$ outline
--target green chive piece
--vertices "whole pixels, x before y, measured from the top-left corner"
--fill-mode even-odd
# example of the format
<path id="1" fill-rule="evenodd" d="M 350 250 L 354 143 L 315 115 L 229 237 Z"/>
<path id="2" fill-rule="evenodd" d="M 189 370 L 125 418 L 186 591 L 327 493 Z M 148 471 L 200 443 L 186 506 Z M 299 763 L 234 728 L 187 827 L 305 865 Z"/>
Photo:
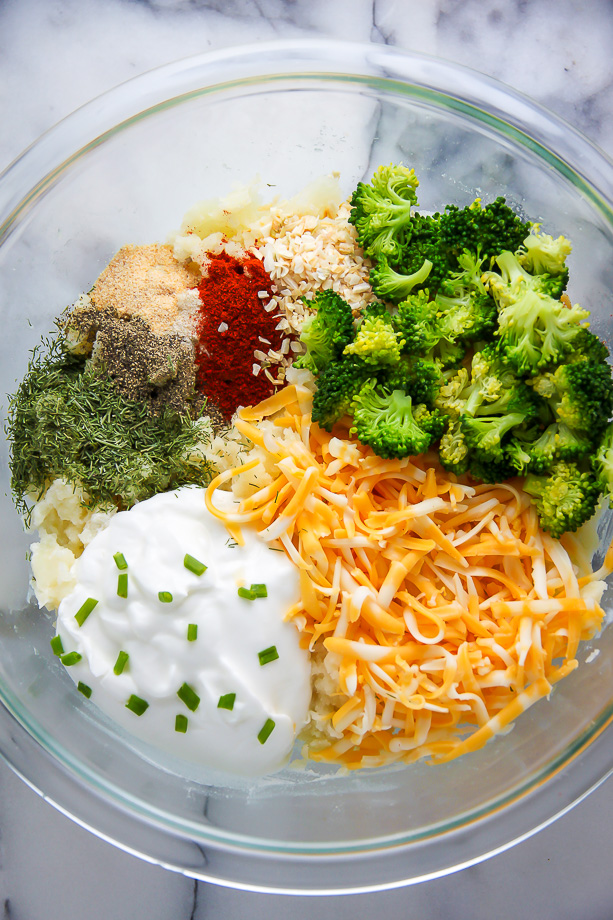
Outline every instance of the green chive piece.
<path id="1" fill-rule="evenodd" d="M 187 640 L 191 642 L 197 640 L 198 628 L 197 624 L 188 624 L 187 631 Z"/>
<path id="2" fill-rule="evenodd" d="M 77 664 L 82 658 L 81 654 L 75 651 L 73 651 L 68 653 L 64 654 L 60 657 L 61 662 L 67 667 Z"/>
<path id="3" fill-rule="evenodd" d="M 200 698 L 194 690 L 189 684 L 184 683 L 177 692 L 178 697 L 181 699 L 190 711 L 195 712 L 200 704 Z"/>
<path id="4" fill-rule="evenodd" d="M 59 657 L 64 654 L 64 650 L 61 638 L 58 634 L 50 640 L 50 645 L 52 650 L 55 655 Z"/>
<path id="5" fill-rule="evenodd" d="M 230 693 L 220 696 L 217 707 L 218 708 L 229 710 L 233 710 L 236 697 L 236 693 Z"/>
<path id="6" fill-rule="evenodd" d="M 267 592 L 267 588 L 265 584 L 251 584 L 251 591 L 255 598 L 263 598 L 268 596 Z"/>
<path id="7" fill-rule="evenodd" d="M 115 675 L 120 675 L 124 670 L 127 663 L 129 659 L 129 654 L 125 651 L 121 650 L 119 653 L 115 664 L 113 670 Z"/>
<path id="8" fill-rule="evenodd" d="M 279 655 L 275 645 L 263 650 L 258 653 L 259 661 L 261 666 L 265 665 L 279 658 Z"/>
<path id="9" fill-rule="evenodd" d="M 238 587 L 238 595 L 244 599 L 253 600 L 255 599 L 255 596 L 251 590 L 251 589 L 243 587 Z"/>
<path id="10" fill-rule="evenodd" d="M 183 714 L 178 714 L 175 719 L 175 732 L 186 733 L 188 725 L 188 718 Z"/>
<path id="11" fill-rule="evenodd" d="M 159 600 L 163 603 L 169 603 L 173 601 L 173 596 L 170 592 L 166 591 L 159 591 L 158 596 Z"/>
<path id="12" fill-rule="evenodd" d="M 141 716 L 146 711 L 149 706 L 149 703 L 136 695 L 132 694 L 127 701 L 125 705 L 126 707 L 138 716 Z"/>
<path id="13" fill-rule="evenodd" d="M 257 737 L 260 744 L 264 744 L 268 739 L 275 727 L 275 723 L 273 719 L 268 718 L 264 724 Z"/>
<path id="14" fill-rule="evenodd" d="M 207 570 L 207 566 L 190 554 L 186 554 L 184 558 L 184 567 L 199 577 Z"/>
<path id="15" fill-rule="evenodd" d="M 114 554 L 113 558 L 118 569 L 120 570 L 124 570 L 128 568 L 128 564 L 124 556 L 120 551 Z"/>
<path id="16" fill-rule="evenodd" d="M 85 697 L 89 699 L 92 694 L 92 689 L 87 685 L 83 682 L 79 681 L 77 685 L 77 690 L 82 693 Z"/>
<path id="17" fill-rule="evenodd" d="M 119 597 L 126 598 L 128 597 L 128 573 L 123 573 L 118 575 L 117 594 Z"/>
<path id="18" fill-rule="evenodd" d="M 98 603 L 96 599 L 90 597 L 84 602 L 75 615 L 75 618 L 79 626 L 81 627 Z"/>

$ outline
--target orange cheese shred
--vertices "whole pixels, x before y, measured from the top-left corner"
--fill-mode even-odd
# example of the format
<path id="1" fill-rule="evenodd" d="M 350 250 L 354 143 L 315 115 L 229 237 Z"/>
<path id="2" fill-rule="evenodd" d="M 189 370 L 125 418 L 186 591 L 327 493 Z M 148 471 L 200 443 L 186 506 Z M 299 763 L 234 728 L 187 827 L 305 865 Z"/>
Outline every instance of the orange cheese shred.
<path id="1" fill-rule="evenodd" d="M 301 599 L 288 614 L 301 629 L 303 644 L 312 651 L 314 666 L 313 718 L 305 740 L 309 758 L 353 769 L 426 759 L 436 764 L 479 749 L 524 711 L 550 693 L 554 684 L 575 668 L 579 643 L 596 636 L 604 618 L 595 587 L 613 568 L 613 551 L 607 554 L 604 566 L 595 573 L 578 571 L 563 544 L 540 531 L 536 514 L 518 479 L 495 486 L 465 482 L 442 470 L 433 455 L 384 460 L 350 436 L 341 422 L 332 435 L 310 421 L 311 399 L 306 387 L 288 386 L 261 404 L 239 411 L 238 429 L 275 470 L 274 479 L 257 489 L 230 514 L 214 508 L 213 493 L 261 460 L 221 473 L 206 492 L 207 507 L 234 531 L 243 521 L 254 525 L 265 540 L 277 540 L 300 571 Z"/>

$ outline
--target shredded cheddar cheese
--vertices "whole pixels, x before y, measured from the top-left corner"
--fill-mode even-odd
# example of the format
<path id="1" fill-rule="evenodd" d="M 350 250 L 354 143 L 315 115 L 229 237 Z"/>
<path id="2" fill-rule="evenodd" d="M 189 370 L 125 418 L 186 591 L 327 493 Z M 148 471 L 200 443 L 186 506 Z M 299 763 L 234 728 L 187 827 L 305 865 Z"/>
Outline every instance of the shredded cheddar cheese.
<path id="1" fill-rule="evenodd" d="M 578 643 L 596 635 L 604 618 L 599 602 L 613 561 L 610 554 L 599 572 L 581 571 L 571 560 L 573 537 L 556 541 L 540 530 L 535 509 L 517 481 L 472 485 L 444 472 L 432 456 L 385 461 L 357 441 L 324 432 L 310 420 L 311 394 L 305 386 L 295 385 L 240 413 L 235 428 L 274 464 L 275 477 L 241 501 L 234 515 L 217 510 L 211 498 L 216 488 L 247 470 L 248 464 L 221 474 L 208 486 L 207 505 L 235 534 L 243 521 L 254 523 L 264 541 L 278 541 L 300 572 L 301 601 L 289 612 L 318 664 L 308 757 L 352 769 L 427 758 L 437 764 L 482 747 L 490 738 L 508 728 L 518 715 L 551 692 L 553 685 L 576 667 Z"/>

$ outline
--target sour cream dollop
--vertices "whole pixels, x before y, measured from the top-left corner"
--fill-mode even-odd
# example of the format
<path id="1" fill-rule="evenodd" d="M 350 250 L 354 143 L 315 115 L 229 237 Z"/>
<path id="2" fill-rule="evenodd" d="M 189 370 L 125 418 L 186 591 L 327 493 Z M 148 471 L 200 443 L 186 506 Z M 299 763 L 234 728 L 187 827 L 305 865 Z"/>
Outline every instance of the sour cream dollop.
<path id="1" fill-rule="evenodd" d="M 231 773 L 254 776 L 276 771 L 288 761 L 296 736 L 306 721 L 311 695 L 309 653 L 300 647 L 298 630 L 283 618 L 300 596 L 298 571 L 283 552 L 271 550 L 248 525 L 243 527 L 244 546 L 236 545 L 221 522 L 207 511 L 202 488 L 188 487 L 155 496 L 115 515 L 75 562 L 76 587 L 59 605 L 57 628 L 69 674 L 99 708 L 130 732 L 178 757 Z M 238 588 L 254 585 L 265 585 L 267 596 L 250 600 L 239 596 Z M 215 506 L 228 510 L 235 507 L 231 494 L 216 491 Z M 186 555 L 208 567 L 199 575 L 186 566 Z M 82 657 L 73 665 L 65 656 L 75 652 Z"/>

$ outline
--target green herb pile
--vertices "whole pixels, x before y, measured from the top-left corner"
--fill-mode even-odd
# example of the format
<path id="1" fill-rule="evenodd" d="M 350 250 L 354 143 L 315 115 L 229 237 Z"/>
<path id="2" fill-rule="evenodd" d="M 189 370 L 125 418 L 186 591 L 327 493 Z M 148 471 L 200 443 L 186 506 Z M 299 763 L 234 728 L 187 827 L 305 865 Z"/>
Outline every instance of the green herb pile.
<path id="1" fill-rule="evenodd" d="M 613 495 L 613 384 L 606 346 L 587 329 L 589 313 L 563 296 L 568 280 L 566 261 L 572 245 L 563 235 L 555 239 L 513 212 L 502 197 L 484 206 L 479 200 L 464 208 L 449 204 L 442 213 L 423 215 L 416 210 L 418 181 L 413 170 L 396 164 L 378 168 L 370 184 L 360 183 L 352 196 L 351 220 L 364 253 L 372 260 L 371 285 L 380 302 L 369 305 L 355 323 L 349 305 L 336 295 L 325 291 L 308 304 L 315 309 L 300 334 L 307 353 L 298 361 L 317 376 L 312 418 L 328 431 L 345 416 L 351 420 L 350 431 L 382 457 L 403 457 L 435 450 L 445 470 L 491 484 L 524 475 L 524 488 L 534 499 L 542 526 L 555 537 L 574 530 L 592 516 L 602 493 Z"/>
<path id="2" fill-rule="evenodd" d="M 27 372 L 16 393 L 10 398 L 7 432 L 11 445 L 11 485 L 17 508 L 28 517 L 30 501 L 39 499 L 54 478 L 62 477 L 85 488 L 90 508 L 115 506 L 124 510 L 158 492 L 174 489 L 189 483 L 206 486 L 212 477 L 211 467 L 197 451 L 202 438 L 202 429 L 187 416 L 166 407 L 154 415 L 145 401 L 130 400 L 120 394 L 111 378 L 100 368 L 93 368 L 84 358 L 67 353 L 59 336 L 33 351 Z"/>

